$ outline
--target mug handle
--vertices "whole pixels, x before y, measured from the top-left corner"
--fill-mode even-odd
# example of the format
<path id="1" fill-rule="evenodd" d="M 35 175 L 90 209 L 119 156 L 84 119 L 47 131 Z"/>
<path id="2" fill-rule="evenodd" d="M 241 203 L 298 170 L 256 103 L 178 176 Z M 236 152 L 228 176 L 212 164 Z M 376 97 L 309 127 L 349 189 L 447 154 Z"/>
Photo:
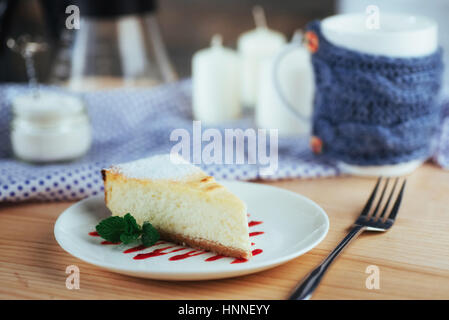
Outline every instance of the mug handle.
<path id="1" fill-rule="evenodd" d="M 280 52 L 277 55 L 274 59 L 273 69 L 272 70 L 273 74 L 272 75 L 273 83 L 275 90 L 283 105 L 292 113 L 298 118 L 302 121 L 309 123 L 312 117 L 305 115 L 298 111 L 295 107 L 286 97 L 282 89 L 279 79 L 279 68 L 282 61 L 286 56 L 295 50 L 302 48 L 303 44 L 303 35 L 301 31 L 296 31 L 293 37 L 291 42 Z"/>

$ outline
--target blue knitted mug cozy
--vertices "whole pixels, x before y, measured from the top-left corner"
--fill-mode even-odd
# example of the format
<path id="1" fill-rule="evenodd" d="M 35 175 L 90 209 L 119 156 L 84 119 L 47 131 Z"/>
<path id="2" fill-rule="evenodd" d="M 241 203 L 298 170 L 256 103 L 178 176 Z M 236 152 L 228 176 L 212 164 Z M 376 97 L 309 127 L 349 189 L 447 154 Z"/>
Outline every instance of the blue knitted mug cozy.
<path id="1" fill-rule="evenodd" d="M 322 153 L 333 158 L 350 164 L 361 165 L 382 165 L 395 164 L 417 159 L 425 159 L 430 156 L 432 138 L 439 124 L 440 106 L 438 99 L 443 69 L 441 48 L 431 55 L 413 58 L 395 58 L 384 56 L 366 54 L 336 46 L 327 41 L 321 33 L 319 21 L 312 21 L 307 27 L 306 39 L 310 40 L 308 45 L 311 52 L 316 84 L 314 101 L 313 134 L 322 146 Z"/>

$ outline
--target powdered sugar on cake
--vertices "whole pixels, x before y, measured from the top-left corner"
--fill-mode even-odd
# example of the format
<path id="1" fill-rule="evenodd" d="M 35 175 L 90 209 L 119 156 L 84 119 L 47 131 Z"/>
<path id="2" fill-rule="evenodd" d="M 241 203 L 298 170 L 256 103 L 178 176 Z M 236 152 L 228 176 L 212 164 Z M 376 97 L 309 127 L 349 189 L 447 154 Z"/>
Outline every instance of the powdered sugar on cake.
<path id="1" fill-rule="evenodd" d="M 113 166 L 111 169 L 115 172 L 119 173 L 129 178 L 158 180 L 156 179 L 173 180 L 180 180 L 184 179 L 188 176 L 204 173 L 201 169 L 191 164 L 178 155 L 176 154 L 162 154 L 151 157 Z"/>

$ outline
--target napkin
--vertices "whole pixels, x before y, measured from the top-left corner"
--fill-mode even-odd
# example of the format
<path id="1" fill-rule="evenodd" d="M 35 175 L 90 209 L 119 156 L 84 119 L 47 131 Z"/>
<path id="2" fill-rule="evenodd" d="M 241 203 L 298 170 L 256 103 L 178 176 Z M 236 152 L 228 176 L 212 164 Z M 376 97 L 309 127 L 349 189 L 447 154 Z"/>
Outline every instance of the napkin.
<path id="1" fill-rule="evenodd" d="M 39 165 L 22 162 L 13 157 L 9 138 L 10 132 L 11 111 L 10 102 L 13 97 L 27 92 L 28 87 L 20 85 L 0 85 L 0 202 L 15 202 L 31 200 L 50 201 L 60 201 L 75 200 L 102 193 L 103 185 L 100 170 L 114 164 L 130 161 L 157 154 L 170 152 L 176 142 L 170 141 L 170 135 L 173 130 L 182 128 L 192 134 L 191 91 L 191 82 L 189 78 L 181 81 L 148 89 L 117 89 L 92 92 L 83 94 L 93 129 L 93 143 L 91 149 L 81 160 L 65 163 Z M 270 180 L 294 178 L 313 178 L 333 176 L 341 174 L 335 162 L 322 156 L 316 156 L 310 151 L 307 137 L 294 137 L 284 138 L 280 137 L 278 143 L 279 149 L 277 170 L 269 176 L 261 170 L 261 166 L 256 164 L 230 164 L 226 165 L 212 164 L 200 164 L 203 170 L 219 179 L 228 179 L 251 180 L 257 179 Z M 249 128 L 254 127 L 251 117 L 225 124 L 218 127 L 223 134 L 225 128 Z M 41 90 L 62 90 L 52 87 L 42 87 Z M 236 148 L 232 146 L 223 145 L 223 150 L 227 147 Z M 203 131 L 208 128 L 202 125 Z M 444 154 L 449 154 L 447 149 Z"/>

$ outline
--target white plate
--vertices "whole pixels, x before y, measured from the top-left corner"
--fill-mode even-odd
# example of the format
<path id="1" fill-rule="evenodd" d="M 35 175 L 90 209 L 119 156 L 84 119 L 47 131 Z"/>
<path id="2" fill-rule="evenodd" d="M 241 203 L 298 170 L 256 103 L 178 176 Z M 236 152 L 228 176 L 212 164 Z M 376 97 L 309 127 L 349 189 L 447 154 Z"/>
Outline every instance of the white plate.
<path id="1" fill-rule="evenodd" d="M 227 257 L 212 261 L 204 260 L 215 255 L 209 252 L 177 261 L 170 261 L 171 257 L 191 251 L 192 249 L 176 246 L 164 251 L 181 249 L 177 252 L 140 260 L 133 259 L 137 254 L 150 252 L 156 249 L 165 248 L 171 244 L 162 244 L 137 252 L 124 254 L 123 251 L 131 247 L 122 245 L 101 245 L 102 238 L 90 236 L 89 232 L 94 231 L 96 224 L 102 219 L 111 215 L 105 206 L 103 196 L 97 196 L 83 200 L 73 205 L 61 214 L 56 222 L 54 230 L 56 239 L 62 248 L 74 256 L 86 262 L 115 272 L 138 277 L 166 280 L 198 280 L 215 279 L 238 276 L 252 273 L 277 266 L 301 255 L 315 247 L 326 236 L 329 226 L 329 220 L 324 210 L 312 201 L 298 194 L 278 188 L 259 184 L 234 181 L 220 181 L 223 185 L 247 203 L 249 215 L 248 221 L 263 221 L 262 224 L 250 227 L 250 232 L 262 231 L 265 233 L 249 238 L 254 244 L 252 249 L 262 249 L 263 252 L 242 263 L 231 263 L 236 259 Z"/>

